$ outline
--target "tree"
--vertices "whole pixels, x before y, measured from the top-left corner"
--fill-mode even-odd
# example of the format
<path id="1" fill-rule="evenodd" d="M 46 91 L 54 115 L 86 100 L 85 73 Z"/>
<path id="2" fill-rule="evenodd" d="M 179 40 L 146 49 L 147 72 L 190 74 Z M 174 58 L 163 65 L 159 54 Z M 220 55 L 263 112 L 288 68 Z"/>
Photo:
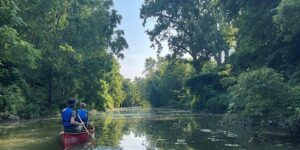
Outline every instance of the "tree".
<path id="1" fill-rule="evenodd" d="M 101 87 L 99 80 L 105 80 L 109 86 L 115 86 L 110 89 L 112 96 L 116 98 L 116 107 L 120 102 L 121 86 L 115 83 L 114 79 L 120 78 L 116 70 L 120 69 L 116 65 L 113 55 L 123 58 L 122 50 L 128 47 L 127 43 L 123 36 L 124 32 L 115 28 L 120 23 L 121 17 L 114 9 L 110 9 L 113 4 L 110 0 L 103 1 L 99 0 L 95 1 L 67 1 L 59 0 L 51 1 L 39 0 L 32 4 L 24 1 L 19 2 L 22 9 L 24 10 L 22 14 L 28 23 L 28 27 L 24 30 L 26 37 L 42 50 L 42 57 L 39 68 L 41 73 L 39 79 L 32 82 L 48 90 L 47 102 L 48 110 L 52 111 L 52 104 L 59 104 L 59 106 L 63 106 L 61 99 L 65 99 L 76 95 L 80 98 L 84 99 L 88 104 L 95 100 L 102 99 L 98 93 Z M 86 74 L 86 78 L 81 76 Z M 103 106 L 96 108 L 105 108 Z M 110 79 L 109 75 L 113 75 Z"/>
<path id="2" fill-rule="evenodd" d="M 285 40 L 291 40 L 293 37 L 298 36 L 299 36 L 300 28 L 300 22 L 298 18 L 299 18 L 300 10 L 300 2 L 296 0 L 282 0 L 278 6 L 276 8 L 277 14 L 273 17 L 276 24 L 278 24 L 280 30 L 284 36 L 285 38 Z"/>
<path id="3" fill-rule="evenodd" d="M 144 68 L 145 68 L 143 72 L 144 74 L 145 72 L 147 77 L 148 74 L 154 73 L 153 72 L 155 69 L 156 64 L 156 60 L 155 59 L 150 57 L 151 58 L 147 58 L 145 61 L 145 63 Z"/>
<path id="4" fill-rule="evenodd" d="M 275 52 L 275 49 L 278 49 L 283 46 L 280 37 L 278 37 L 276 33 L 277 31 L 276 27 L 271 18 L 276 14 L 272 10 L 276 8 L 280 0 L 268 1 L 262 1 L 256 0 L 252 1 L 240 0 L 235 1 L 219 1 L 219 5 L 223 12 L 229 22 L 232 22 L 234 29 L 235 27 L 238 31 L 236 39 L 237 46 L 233 55 L 230 59 L 231 63 L 233 63 L 237 70 L 244 70 L 248 68 L 255 68 L 264 66 L 267 64 L 269 65 L 273 58 L 268 54 Z"/>
<path id="5" fill-rule="evenodd" d="M 1 7 L 0 8 L 0 90 L 0 118 L 12 118 L 18 114 L 19 110 L 25 103 L 25 98 L 29 93 L 28 86 L 29 88 L 28 82 L 26 79 L 26 72 L 32 71 L 37 67 L 36 63 L 40 56 L 40 51 L 36 49 L 34 45 L 27 41 L 19 34 L 18 30 L 25 25 L 22 19 L 18 14 L 19 13 L 19 9 L 15 2 L 11 0 L 1 0 L 0 3 Z"/>
<path id="6" fill-rule="evenodd" d="M 229 49 L 224 38 L 222 31 L 223 25 L 223 18 L 219 12 L 219 8 L 213 7 L 214 5 L 213 1 L 207 0 L 203 1 L 191 0 L 168 1 L 166 2 L 162 0 L 146 0 L 141 9 L 140 15 L 145 24 L 149 18 L 156 18 L 157 22 L 153 30 L 147 31 L 153 44 L 153 46 L 157 45 L 158 54 L 162 48 L 161 41 L 167 41 L 169 48 L 172 52 L 172 57 L 176 59 L 180 59 L 186 54 L 190 55 L 193 59 L 185 59 L 185 61 L 191 62 L 196 70 L 196 71 L 200 71 L 201 66 L 207 61 L 213 58 L 221 65 L 222 61 L 222 52 L 224 51 L 228 57 L 228 51 Z"/>
<path id="7" fill-rule="evenodd" d="M 147 90 L 140 90 L 147 93 L 143 94 L 147 100 L 148 99 L 153 106 L 158 107 L 173 107 L 182 108 L 189 107 L 190 101 L 194 98 L 189 95 L 189 90 L 185 88 L 185 82 L 194 71 L 191 65 L 180 62 L 165 60 L 161 58 L 158 64 L 157 62 L 157 67 L 153 71 L 153 72 L 148 74 L 146 77 L 145 85 L 140 87 Z"/>
<path id="8" fill-rule="evenodd" d="M 108 77 L 107 81 L 109 81 L 110 89 L 109 91 L 111 96 L 113 97 L 114 108 L 119 108 L 121 106 L 123 99 L 123 98 L 125 95 L 124 91 L 122 89 L 122 84 L 123 78 L 119 71 L 120 70 L 120 66 L 117 61 L 118 60 L 113 59 L 113 64 L 111 72 Z"/>
<path id="9" fill-rule="evenodd" d="M 142 92 L 146 92 L 145 89 L 145 80 L 140 78 L 137 78 L 133 81 L 132 81 L 129 79 L 124 79 L 122 85 L 123 85 L 122 90 L 123 90 L 125 94 L 122 103 L 122 107 L 132 107 L 136 106 L 149 107 L 149 103 L 146 101 L 146 97 L 142 94 L 145 94 Z"/>
<path id="10" fill-rule="evenodd" d="M 111 0 L 79 1 L 74 0 L 70 1 L 58 0 L 49 1 L 47 0 L 26 1 L 20 0 L 0 0 L 0 74 L 1 100 L 0 104 L 5 115 L 17 115 L 24 118 L 38 117 L 40 115 L 52 115 L 66 105 L 65 99 L 72 97 L 76 97 L 85 102 L 92 108 L 103 110 L 107 108 L 119 107 L 122 101 L 123 96 L 122 85 L 122 77 L 119 72 L 119 65 L 116 59 L 125 57 L 122 52 L 128 45 L 124 37 L 124 31 L 116 29 L 122 18 L 115 10 L 110 8 L 114 5 Z"/>
<path id="11" fill-rule="evenodd" d="M 297 19 L 293 20 L 291 16 L 297 17 L 298 6 L 298 2 L 288 0 L 260 1 L 257 0 L 253 1 L 238 0 L 236 1 L 219 1 L 219 5 L 225 15 L 227 20 L 229 20 L 238 31 L 236 39 L 237 45 L 235 52 L 230 59 L 230 63 L 234 65 L 234 71 L 238 72 L 243 71 L 249 68 L 255 69 L 263 67 L 269 67 L 278 70 L 283 71 L 285 76 L 292 78 L 297 75 L 295 73 L 298 69 L 300 57 L 298 49 L 299 43 L 297 24 Z"/>

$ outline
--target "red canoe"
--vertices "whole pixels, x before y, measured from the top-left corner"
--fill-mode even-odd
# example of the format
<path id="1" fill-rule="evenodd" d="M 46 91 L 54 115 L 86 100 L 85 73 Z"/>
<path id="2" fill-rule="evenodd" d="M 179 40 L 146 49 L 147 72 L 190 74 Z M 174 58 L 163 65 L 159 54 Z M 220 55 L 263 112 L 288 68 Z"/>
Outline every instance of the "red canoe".
<path id="1" fill-rule="evenodd" d="M 60 134 L 61 140 L 62 141 L 64 150 L 66 150 L 70 148 L 79 144 L 84 143 L 90 140 L 91 136 L 86 132 L 76 133 L 65 133 L 63 130 Z M 94 136 L 94 131 L 95 131 L 93 127 L 92 127 L 90 128 L 89 129 L 89 133 Z"/>

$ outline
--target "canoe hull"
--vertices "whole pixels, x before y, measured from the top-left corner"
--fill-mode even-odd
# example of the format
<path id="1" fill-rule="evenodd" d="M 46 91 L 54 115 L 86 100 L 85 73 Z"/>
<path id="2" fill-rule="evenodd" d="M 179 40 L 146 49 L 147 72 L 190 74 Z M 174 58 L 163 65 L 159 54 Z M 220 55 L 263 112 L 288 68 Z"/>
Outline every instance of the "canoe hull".
<path id="1" fill-rule="evenodd" d="M 61 139 L 63 146 L 64 150 L 68 149 L 79 144 L 84 143 L 90 140 L 91 136 L 87 133 L 86 132 L 78 133 L 66 133 L 62 131 L 60 134 Z M 90 129 L 89 128 L 89 133 L 93 135 L 94 135 L 94 128 Z"/>

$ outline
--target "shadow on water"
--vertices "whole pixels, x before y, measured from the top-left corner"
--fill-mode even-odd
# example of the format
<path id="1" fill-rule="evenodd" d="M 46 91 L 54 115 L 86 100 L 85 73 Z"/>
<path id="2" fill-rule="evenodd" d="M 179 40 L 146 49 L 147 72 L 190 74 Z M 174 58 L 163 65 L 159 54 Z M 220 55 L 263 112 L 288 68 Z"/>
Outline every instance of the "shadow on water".
<path id="1" fill-rule="evenodd" d="M 248 142 L 251 137 L 251 130 L 240 127 L 228 126 L 224 127 L 220 124 L 222 116 L 206 114 L 197 114 L 187 111 L 160 109 L 155 109 L 149 110 L 136 108 L 132 109 L 119 109 L 112 112 L 104 113 L 92 119 L 96 129 L 96 146 L 90 146 L 90 143 L 73 148 L 73 150 L 83 149 L 96 150 L 147 150 L 162 149 L 191 150 L 195 149 L 200 150 L 230 150 L 234 149 L 241 150 L 256 150 L 260 149 L 285 150 L 285 149 L 296 150 L 300 149 L 300 143 L 296 143 L 290 142 L 291 140 L 278 137 L 271 137 L 271 142 L 260 144 Z M 62 128 L 59 119 L 48 119 L 44 120 L 34 120 L 22 122 L 0 124 L 0 150 L 39 150 L 37 149 L 49 150 L 62 149 L 58 134 Z"/>

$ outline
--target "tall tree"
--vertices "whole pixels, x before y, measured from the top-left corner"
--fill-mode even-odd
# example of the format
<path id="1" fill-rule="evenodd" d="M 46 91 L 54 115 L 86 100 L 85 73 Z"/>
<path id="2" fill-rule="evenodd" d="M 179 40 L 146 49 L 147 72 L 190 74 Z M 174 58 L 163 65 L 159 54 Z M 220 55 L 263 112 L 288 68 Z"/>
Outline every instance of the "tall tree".
<path id="1" fill-rule="evenodd" d="M 175 1 L 153 0 L 145 0 L 145 1 L 141 9 L 140 16 L 144 21 L 144 26 L 149 18 L 156 18 L 156 23 L 153 29 L 148 31 L 147 32 L 154 46 L 157 46 L 158 53 L 161 51 L 162 47 L 161 41 L 167 41 L 169 47 L 172 52 L 172 57 L 176 59 L 180 59 L 186 54 L 192 57 L 191 63 L 198 72 L 204 63 L 212 58 L 216 59 L 219 65 L 222 63 L 222 52 L 228 53 L 229 48 L 226 43 L 222 32 L 223 18 L 219 12 L 219 8 L 215 8 L 213 1 L 209 0 L 200 1 L 196 0 L 181 0 Z M 185 59 L 185 61 L 189 61 L 189 59 Z"/>

